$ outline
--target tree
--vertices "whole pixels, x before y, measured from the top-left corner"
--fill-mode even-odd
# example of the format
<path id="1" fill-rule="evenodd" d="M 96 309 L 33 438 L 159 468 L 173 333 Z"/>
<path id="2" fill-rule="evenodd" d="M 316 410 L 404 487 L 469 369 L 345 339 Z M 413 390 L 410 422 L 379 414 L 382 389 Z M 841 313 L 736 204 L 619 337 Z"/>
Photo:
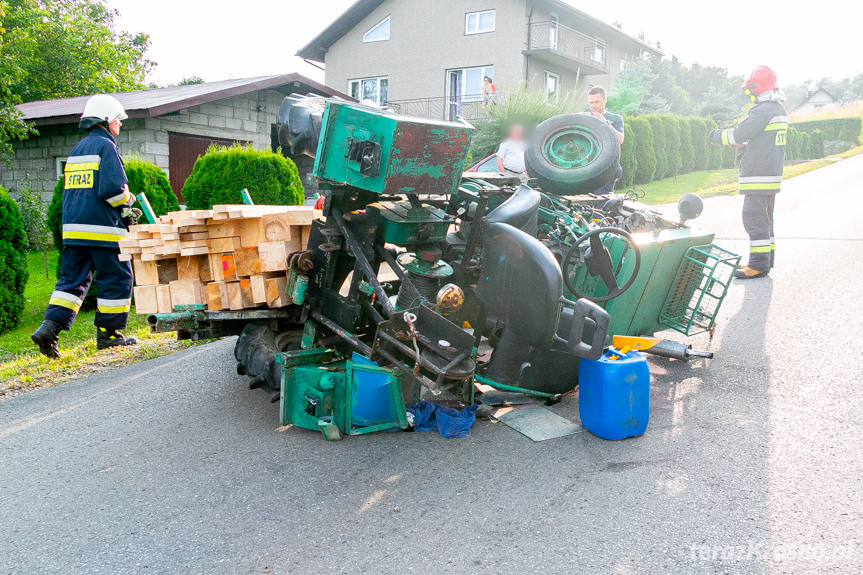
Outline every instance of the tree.
<path id="1" fill-rule="evenodd" d="M 694 153 L 694 164 L 693 169 L 698 171 L 707 169 L 709 164 L 708 135 L 707 125 L 703 119 L 696 117 L 691 117 L 689 120 L 691 135 L 691 143 Z"/>
<path id="2" fill-rule="evenodd" d="M 635 114 L 641 111 L 642 104 L 648 96 L 655 76 L 651 71 L 651 66 L 649 62 L 642 60 L 637 60 L 628 63 L 623 71 L 618 74 L 609 94 L 607 108 L 617 113 L 627 115 Z"/>
<path id="3" fill-rule="evenodd" d="M 98 0 L 6 0 L 7 7 L 5 20 L 4 52 L 18 64 L 19 73 L 8 82 L 9 90 L 24 102 L 38 100 L 78 96 L 102 92 L 117 92 L 145 88 L 144 76 L 154 65 L 145 55 L 150 43 L 147 34 L 132 34 L 116 29 L 115 23 L 118 13 Z"/>
<path id="4" fill-rule="evenodd" d="M 7 30 L 6 31 L 8 7 L 7 2 L 0 0 L 0 80 L 0 132 L 0 157 L 6 156 L 12 152 L 11 140 L 16 139 L 23 139 L 30 133 L 30 129 L 22 119 L 15 105 L 22 100 L 12 90 L 10 84 L 19 81 L 23 73 L 17 62 L 8 49 Z"/>
<path id="5" fill-rule="evenodd" d="M 206 81 L 202 77 L 195 75 L 193 75 L 188 77 L 184 77 L 177 85 L 181 86 L 186 85 L 191 85 L 202 84 Z"/>

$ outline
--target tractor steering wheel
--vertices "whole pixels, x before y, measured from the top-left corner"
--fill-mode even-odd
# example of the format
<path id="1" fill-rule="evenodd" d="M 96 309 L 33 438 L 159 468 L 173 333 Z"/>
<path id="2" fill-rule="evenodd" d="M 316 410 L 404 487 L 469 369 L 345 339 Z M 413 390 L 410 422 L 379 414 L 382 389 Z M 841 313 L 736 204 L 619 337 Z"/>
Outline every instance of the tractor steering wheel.
<path id="1" fill-rule="evenodd" d="M 568 290 L 579 298 L 584 298 L 597 303 L 608 301 L 621 295 L 632 285 L 640 269 L 641 257 L 640 251 L 631 234 L 619 228 L 601 227 L 590 231 L 578 238 L 568 251 L 562 262 L 563 279 Z M 578 269 L 582 265 L 586 265 L 586 273 L 581 283 L 583 289 L 586 278 L 599 276 L 609 291 L 605 296 L 589 296 L 576 289 L 572 283 Z M 608 248 L 604 244 L 603 234 L 620 237 L 625 244 L 621 255 L 615 266 Z M 622 284 L 618 277 L 629 249 L 635 253 L 635 263 L 630 275 Z M 589 246 L 582 250 L 584 242 L 589 242 Z"/>

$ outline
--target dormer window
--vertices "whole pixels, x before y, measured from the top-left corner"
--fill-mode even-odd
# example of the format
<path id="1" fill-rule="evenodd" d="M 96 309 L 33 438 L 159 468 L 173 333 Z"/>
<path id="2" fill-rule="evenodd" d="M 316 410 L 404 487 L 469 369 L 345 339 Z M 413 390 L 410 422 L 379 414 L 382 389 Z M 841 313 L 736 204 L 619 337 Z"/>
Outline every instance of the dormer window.
<path id="1" fill-rule="evenodd" d="M 363 43 L 386 41 L 390 39 L 390 16 L 387 16 L 386 18 L 367 31 L 363 36 Z"/>

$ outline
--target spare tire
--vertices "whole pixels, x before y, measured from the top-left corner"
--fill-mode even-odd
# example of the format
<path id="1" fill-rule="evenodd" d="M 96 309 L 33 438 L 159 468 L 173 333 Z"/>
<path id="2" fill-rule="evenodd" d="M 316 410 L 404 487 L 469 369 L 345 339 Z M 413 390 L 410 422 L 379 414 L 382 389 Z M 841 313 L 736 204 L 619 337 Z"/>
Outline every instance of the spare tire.
<path id="1" fill-rule="evenodd" d="M 615 175 L 619 165 L 620 147 L 613 129 L 606 122 L 587 114 L 565 114 L 550 118 L 537 126 L 527 147 L 525 155 L 525 164 L 529 175 L 537 180 L 541 190 L 548 193 L 563 194 L 574 194 L 594 192 L 609 183 Z"/>

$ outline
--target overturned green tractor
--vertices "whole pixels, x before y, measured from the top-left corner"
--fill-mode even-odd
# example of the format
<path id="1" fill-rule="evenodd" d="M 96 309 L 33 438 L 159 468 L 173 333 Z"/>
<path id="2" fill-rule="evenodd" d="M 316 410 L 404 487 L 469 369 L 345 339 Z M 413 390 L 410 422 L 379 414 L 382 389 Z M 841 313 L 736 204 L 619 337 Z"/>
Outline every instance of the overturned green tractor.
<path id="1" fill-rule="evenodd" d="M 667 219 L 626 195 L 594 195 L 616 171 L 620 149 L 609 128 L 586 114 L 556 117 L 538 127 L 526 154 L 533 187 L 505 177 L 479 179 L 463 176 L 473 128 L 468 123 L 436 121 L 395 115 L 386 110 L 338 100 L 292 95 L 284 100 L 278 119 L 280 145 L 315 158 L 312 183 L 326 195 L 322 219 L 315 220 L 303 251 L 287 258 L 310 279 L 304 304 L 284 309 L 236 312 L 197 310 L 149 318 L 156 331 L 176 330 L 183 339 L 236 334 L 238 372 L 250 376 L 250 386 L 269 391 L 281 404 L 281 423 L 320 430 L 329 439 L 406 425 L 403 406 L 430 394 L 452 393 L 472 402 L 475 382 L 552 399 L 577 387 L 580 359 L 599 359 L 613 335 L 647 335 L 670 327 L 687 334 L 712 328 L 737 257 L 711 245 L 713 234 L 693 230 L 684 223 L 701 211 L 700 199 L 687 198 L 679 221 Z"/>

